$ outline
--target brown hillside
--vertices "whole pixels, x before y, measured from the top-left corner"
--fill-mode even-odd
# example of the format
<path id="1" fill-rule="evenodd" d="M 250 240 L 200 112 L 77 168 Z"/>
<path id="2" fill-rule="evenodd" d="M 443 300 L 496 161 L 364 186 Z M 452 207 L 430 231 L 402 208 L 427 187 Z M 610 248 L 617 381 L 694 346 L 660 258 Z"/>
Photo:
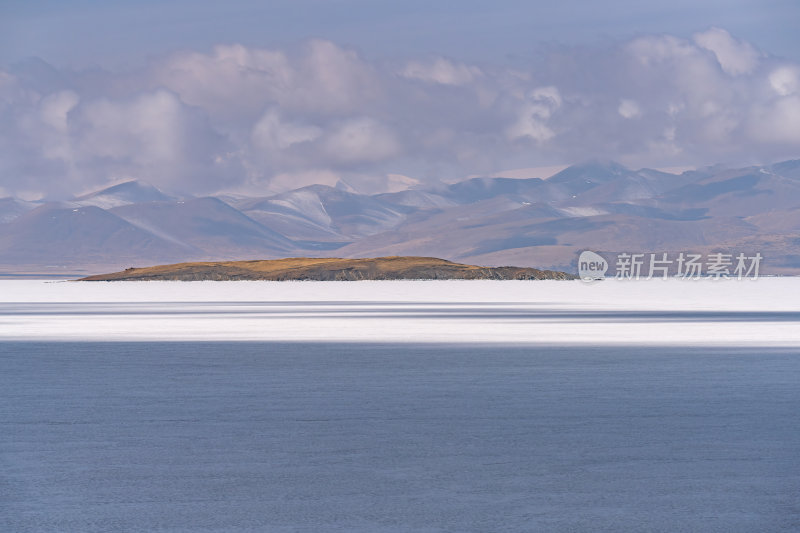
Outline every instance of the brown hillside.
<path id="1" fill-rule="evenodd" d="M 273 260 L 206 262 L 183 263 L 140 268 L 130 268 L 120 272 L 84 277 L 81 281 L 178 280 L 183 281 L 216 280 L 265 280 L 278 281 L 301 280 L 334 281 L 424 279 L 483 279 L 502 280 L 575 279 L 572 275 L 562 272 L 519 267 L 485 267 L 455 263 L 441 259 L 426 257 L 381 257 L 357 259 L 327 258 L 292 258 Z"/>

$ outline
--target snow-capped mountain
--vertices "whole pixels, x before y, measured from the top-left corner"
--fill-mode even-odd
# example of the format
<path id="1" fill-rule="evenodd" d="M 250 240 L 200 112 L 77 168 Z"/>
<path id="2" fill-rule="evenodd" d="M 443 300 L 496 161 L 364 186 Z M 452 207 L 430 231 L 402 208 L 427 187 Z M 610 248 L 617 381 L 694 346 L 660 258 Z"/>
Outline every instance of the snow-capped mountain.
<path id="1" fill-rule="evenodd" d="M 125 182 L 94 192 L 74 198 L 72 202 L 79 206 L 94 206 L 104 209 L 108 209 L 125 205 L 149 202 L 164 202 L 175 201 L 174 197 L 168 196 L 152 185 L 142 182 L 134 180 Z"/>
<path id="2" fill-rule="evenodd" d="M 0 199 L 0 267 L 7 271 L 55 264 L 90 270 L 96 265 L 123 267 L 173 261 L 321 256 L 358 257 L 396 255 L 432 256 L 490 266 L 512 265 L 573 270 L 578 253 L 583 249 L 636 252 L 732 250 L 762 251 L 765 272 L 800 273 L 800 161 L 787 161 L 767 166 L 736 169 L 711 167 L 674 175 L 650 169 L 631 170 L 612 162 L 594 162 L 570 167 L 547 179 L 475 178 L 448 185 L 369 195 L 318 184 L 266 197 L 235 197 L 175 198 L 139 181 L 126 182 L 62 202 L 42 205 L 10 198 Z"/>
<path id="3" fill-rule="evenodd" d="M 11 197 L 6 197 L 4 198 L 0 198 L 0 224 L 6 223 L 12 221 L 21 215 L 35 208 L 42 204 L 35 202 L 28 202 Z"/>

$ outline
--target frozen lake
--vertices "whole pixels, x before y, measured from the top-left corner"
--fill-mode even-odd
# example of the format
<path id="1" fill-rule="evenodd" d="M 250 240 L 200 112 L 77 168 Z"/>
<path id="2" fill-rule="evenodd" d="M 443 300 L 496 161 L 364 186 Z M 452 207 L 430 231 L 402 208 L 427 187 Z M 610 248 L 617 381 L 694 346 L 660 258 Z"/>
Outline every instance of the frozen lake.
<path id="1" fill-rule="evenodd" d="M 763 279 L 753 282 L 372 282 L 340 283 L 58 283 L 0 281 L 0 531 L 477 531 L 791 531 L 800 528 L 800 311 L 800 279 Z"/>
<path id="2" fill-rule="evenodd" d="M 215 340 L 260 341 L 500 343 L 773 346 L 800 346 L 800 278 L 764 278 L 756 280 L 693 280 L 607 281 L 588 284 L 580 281 L 434 281 L 313 282 L 79 282 L 0 281 L 0 340 L 158 340 L 184 341 Z"/>

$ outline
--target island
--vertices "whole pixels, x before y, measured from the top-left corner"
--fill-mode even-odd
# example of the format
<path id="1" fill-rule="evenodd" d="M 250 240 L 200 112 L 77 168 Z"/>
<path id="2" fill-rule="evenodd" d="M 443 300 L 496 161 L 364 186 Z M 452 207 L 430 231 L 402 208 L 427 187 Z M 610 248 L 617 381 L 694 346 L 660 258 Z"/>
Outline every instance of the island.
<path id="1" fill-rule="evenodd" d="M 346 259 L 348 258 L 292 258 L 269 260 L 228 261 L 212 262 L 192 262 L 137 268 L 129 268 L 120 272 L 83 277 L 78 281 L 137 281 L 141 280 L 214 281 L 245 280 L 298 281 L 415 280 L 545 280 L 568 280 L 578 278 L 566 272 L 514 266 L 490 267 L 462 264 L 431 257 L 392 257 Z"/>

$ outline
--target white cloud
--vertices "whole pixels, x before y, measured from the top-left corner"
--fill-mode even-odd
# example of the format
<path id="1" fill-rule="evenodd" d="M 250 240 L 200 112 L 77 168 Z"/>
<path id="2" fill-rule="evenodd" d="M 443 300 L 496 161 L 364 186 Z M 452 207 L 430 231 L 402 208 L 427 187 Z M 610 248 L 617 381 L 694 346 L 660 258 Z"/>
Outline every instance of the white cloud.
<path id="1" fill-rule="evenodd" d="M 694 40 L 697 45 L 712 52 L 715 56 L 721 67 L 727 73 L 733 75 L 749 74 L 755 69 L 759 61 L 759 53 L 750 43 L 733 38 L 726 30 L 719 28 L 710 28 L 709 30 L 694 35 Z"/>
<path id="2" fill-rule="evenodd" d="M 624 118 L 629 119 L 633 119 L 641 117 L 642 113 L 641 109 L 639 105 L 635 100 L 627 99 L 621 99 L 618 109 L 618 113 Z"/>
<path id="3" fill-rule="evenodd" d="M 155 64 L 149 74 L 153 87 L 164 86 L 177 93 L 186 104 L 202 107 L 214 116 L 225 118 L 236 118 L 260 110 L 266 101 L 280 101 L 283 94 L 290 92 L 296 74 L 286 54 L 280 51 L 247 48 L 241 45 L 219 45 L 209 54 L 194 52 L 178 52 Z"/>
<path id="4" fill-rule="evenodd" d="M 219 118 L 239 120 L 270 105 L 279 105 L 282 109 L 329 113 L 349 113 L 375 97 L 380 91 L 379 82 L 371 66 L 362 60 L 356 53 L 325 40 L 312 40 L 294 55 L 283 51 L 246 47 L 242 45 L 222 45 L 215 47 L 212 53 L 182 52 L 170 55 L 164 60 L 155 64 L 150 74 L 152 87 L 164 86 L 178 94 L 184 102 L 204 108 L 211 114 Z"/>
<path id="5" fill-rule="evenodd" d="M 42 145 L 42 153 L 45 158 L 62 160 L 69 164 L 73 164 L 73 156 L 69 132 L 68 115 L 79 103 L 80 98 L 74 91 L 64 90 L 47 96 L 39 102 L 39 114 L 43 128 L 39 132 Z"/>
<path id="6" fill-rule="evenodd" d="M 547 125 L 547 121 L 555 111 L 561 107 L 562 99 L 558 89 L 554 86 L 538 87 L 529 93 L 519 115 L 518 120 L 507 129 L 507 137 L 512 140 L 527 137 L 541 143 L 555 137 L 555 132 Z"/>
<path id="7" fill-rule="evenodd" d="M 323 146 L 326 154 L 341 163 L 350 163 L 371 162 L 384 160 L 399 154 L 401 148 L 394 134 L 386 127 L 375 120 L 367 117 L 362 117 L 345 121 L 333 129 L 324 142 Z"/>
<path id="8" fill-rule="evenodd" d="M 306 54 L 302 60 L 301 79 L 285 100 L 300 109 L 337 113 L 349 113 L 361 109 L 379 96 L 381 92 L 379 77 L 372 67 L 351 50 L 344 49 L 328 41 L 314 40 L 309 43 Z"/>
<path id="9" fill-rule="evenodd" d="M 105 99 L 83 102 L 71 112 L 75 116 L 70 121 L 70 134 L 76 173 L 100 181 L 123 178 L 143 179 L 167 188 L 190 187 L 199 192 L 212 191 L 231 183 L 231 177 L 225 174 L 222 162 L 226 161 L 224 141 L 208 124 L 203 113 L 182 103 L 174 93 L 162 89 L 151 92 L 144 92 L 132 99 L 114 100 Z"/>
<path id="10" fill-rule="evenodd" d="M 790 95 L 779 99 L 768 105 L 757 107 L 752 113 L 750 131 L 754 141 L 762 143 L 772 143 L 792 146 L 795 150 L 800 144 L 800 95 Z"/>
<path id="11" fill-rule="evenodd" d="M 0 169 L 3 188 L 14 195 L 37 190 L 53 195 L 84 190 L 120 177 L 145 179 L 160 187 L 198 194 L 224 188 L 265 190 L 318 180 L 332 185 L 342 179 L 360 190 L 381 191 L 404 186 L 403 176 L 439 181 L 506 168 L 529 168 L 596 157 L 615 158 L 649 167 L 761 160 L 796 152 L 799 141 L 800 64 L 767 56 L 721 29 L 712 28 L 686 40 L 670 35 L 647 35 L 600 49 L 556 47 L 530 58 L 530 64 L 472 66 L 445 58 L 406 59 L 401 62 L 369 61 L 351 49 L 318 39 L 287 49 L 267 49 L 234 44 L 216 46 L 210 52 L 182 51 L 152 61 L 139 70 L 123 72 L 60 72 L 46 65 L 0 70 Z"/>
<path id="12" fill-rule="evenodd" d="M 14 101 L 19 99 L 18 92 L 19 90 L 16 77 L 9 73 L 2 70 L 0 70 L 0 110 Z"/>
<path id="13" fill-rule="evenodd" d="M 43 122 L 59 132 L 67 132 L 67 115 L 78 103 L 80 99 L 78 95 L 73 91 L 69 90 L 65 90 L 46 96 L 40 103 L 40 111 Z"/>
<path id="14" fill-rule="evenodd" d="M 130 157 L 145 161 L 161 159 L 168 160 L 181 153 L 177 122 L 180 104 L 175 96 L 165 91 L 160 91 L 153 93 L 146 93 L 131 102 L 115 102 L 104 100 L 89 103 L 81 110 L 86 126 L 83 137 L 83 147 L 87 152 L 99 157 L 120 158 Z"/>
<path id="15" fill-rule="evenodd" d="M 285 150 L 297 144 L 309 142 L 319 138 L 323 131 L 320 127 L 316 126 L 282 121 L 277 110 L 273 109 L 266 113 L 255 125 L 252 132 L 253 144 L 257 147 L 271 151 Z"/>
<path id="16" fill-rule="evenodd" d="M 776 93 L 781 96 L 786 96 L 794 94 L 800 89 L 800 69 L 796 66 L 781 66 L 771 72 L 768 79 L 771 86 Z"/>
<path id="17" fill-rule="evenodd" d="M 685 59 L 696 55 L 697 49 L 690 43 L 680 38 L 668 35 L 661 35 L 659 36 L 646 36 L 635 39 L 626 45 L 626 50 L 641 63 L 644 67 L 660 66 L 664 63 L 673 62 L 677 59 Z"/>
<path id="18" fill-rule="evenodd" d="M 409 61 L 401 71 L 400 75 L 407 78 L 445 85 L 453 85 L 457 86 L 469 84 L 483 74 L 479 68 L 460 63 L 455 63 L 443 58 L 437 58 L 432 61 L 426 63 L 418 61 Z"/>

